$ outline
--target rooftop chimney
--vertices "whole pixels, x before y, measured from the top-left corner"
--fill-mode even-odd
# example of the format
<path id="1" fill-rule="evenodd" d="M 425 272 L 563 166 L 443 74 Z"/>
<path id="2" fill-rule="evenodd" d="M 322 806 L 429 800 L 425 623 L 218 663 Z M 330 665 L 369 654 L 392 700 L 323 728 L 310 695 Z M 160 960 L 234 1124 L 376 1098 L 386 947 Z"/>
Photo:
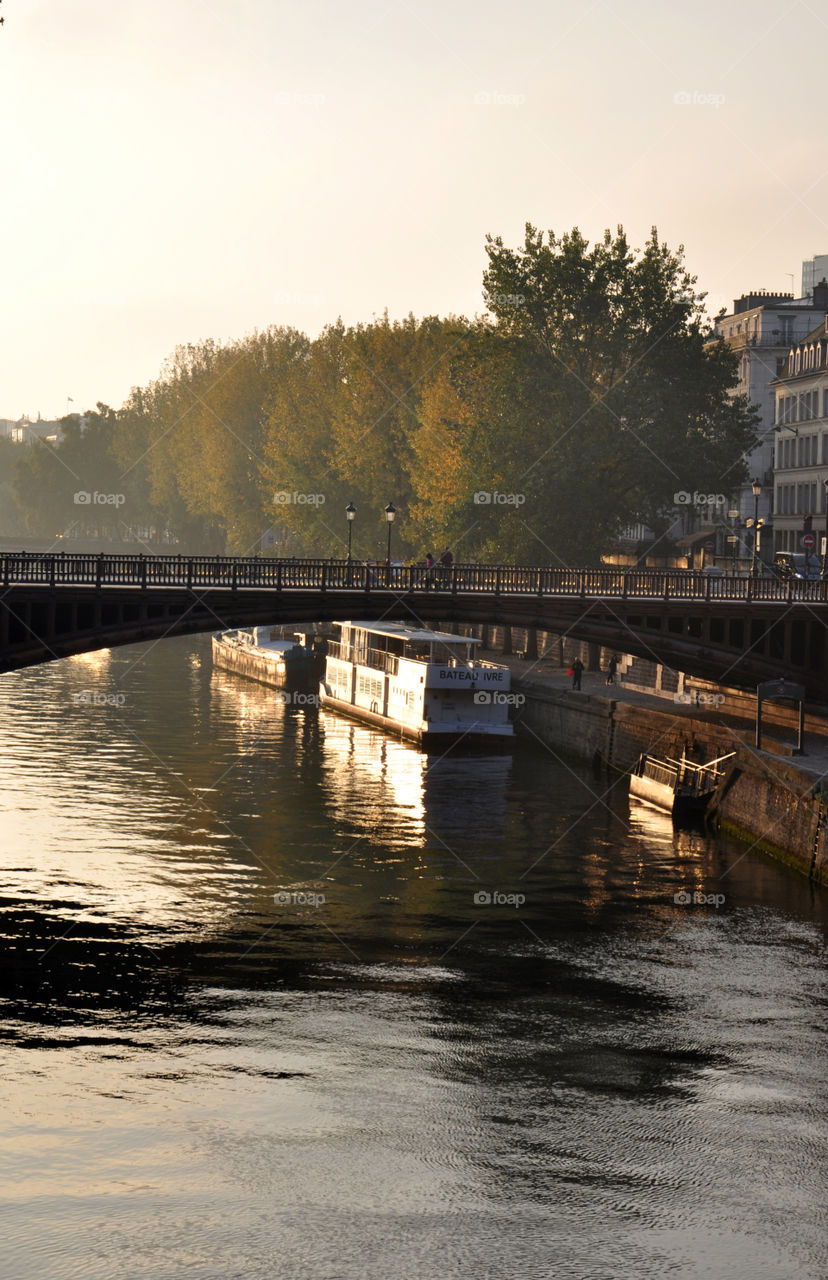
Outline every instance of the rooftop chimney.
<path id="1" fill-rule="evenodd" d="M 828 311 L 828 282 L 824 276 L 821 281 L 813 286 L 813 306 L 818 310 Z"/>

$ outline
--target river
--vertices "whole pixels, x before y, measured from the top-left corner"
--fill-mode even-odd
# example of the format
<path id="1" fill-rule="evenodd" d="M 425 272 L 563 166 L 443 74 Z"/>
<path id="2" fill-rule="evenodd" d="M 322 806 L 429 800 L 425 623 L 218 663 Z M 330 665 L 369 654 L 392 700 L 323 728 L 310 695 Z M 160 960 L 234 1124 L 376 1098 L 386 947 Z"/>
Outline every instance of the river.
<path id="1" fill-rule="evenodd" d="M 208 637 L 100 652 L 1 677 L 2 1038 L 3 1164 L 0 1272 L 5 1280 L 356 1280 L 726 1278 L 733 1280 L 814 1280 L 826 1273 L 826 894 L 763 855 L 700 833 L 677 832 L 655 811 L 630 806 L 621 782 L 523 744 L 510 757 L 430 759 L 376 732 L 304 706 L 283 706 L 272 691 L 211 668 Z"/>

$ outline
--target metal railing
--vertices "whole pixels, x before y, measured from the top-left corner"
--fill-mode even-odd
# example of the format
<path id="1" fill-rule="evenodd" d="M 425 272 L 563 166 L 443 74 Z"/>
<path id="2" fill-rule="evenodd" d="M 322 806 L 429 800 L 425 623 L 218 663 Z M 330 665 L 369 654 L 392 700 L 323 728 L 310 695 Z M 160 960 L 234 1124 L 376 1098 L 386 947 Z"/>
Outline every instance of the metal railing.
<path id="1" fill-rule="evenodd" d="M 328 641 L 328 656 L 358 665 L 378 670 L 391 675 L 397 675 L 399 667 L 399 657 L 386 651 L 374 648 L 360 648 L 353 645 L 335 641 Z"/>
<path id="2" fill-rule="evenodd" d="M 0 554 L 0 580 L 4 586 L 33 585 L 57 588 L 66 586 L 95 588 L 134 587 L 149 590 L 160 588 L 291 591 L 300 590 L 361 592 L 388 591 L 399 593 L 414 591 L 453 595 L 471 593 L 494 595 L 574 596 L 636 600 L 827 602 L 827 582 L 742 575 L 717 577 L 694 571 L 609 568 L 597 569 L 539 568 L 504 565 L 456 564 L 437 573 L 422 566 L 357 565 L 335 560 L 287 560 L 260 558 L 56 554 L 24 553 Z"/>

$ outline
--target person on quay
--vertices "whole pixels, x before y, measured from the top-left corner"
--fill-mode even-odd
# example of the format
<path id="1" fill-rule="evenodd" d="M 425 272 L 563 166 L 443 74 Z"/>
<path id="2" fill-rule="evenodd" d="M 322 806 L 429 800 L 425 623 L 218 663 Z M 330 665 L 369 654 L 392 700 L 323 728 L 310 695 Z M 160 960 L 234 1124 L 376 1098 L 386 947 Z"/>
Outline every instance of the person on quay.
<path id="1" fill-rule="evenodd" d="M 607 671 L 607 676 L 606 685 L 615 685 L 615 679 L 618 666 L 618 660 L 617 656 L 613 654 L 608 664 Z"/>
<path id="2" fill-rule="evenodd" d="M 425 589 L 427 590 L 434 584 L 434 567 L 435 563 L 433 555 L 430 551 L 425 558 L 425 573 L 424 577 Z"/>
<path id="3" fill-rule="evenodd" d="M 584 665 L 579 657 L 572 662 L 570 670 L 572 677 L 572 689 L 581 691 L 581 681 Z"/>

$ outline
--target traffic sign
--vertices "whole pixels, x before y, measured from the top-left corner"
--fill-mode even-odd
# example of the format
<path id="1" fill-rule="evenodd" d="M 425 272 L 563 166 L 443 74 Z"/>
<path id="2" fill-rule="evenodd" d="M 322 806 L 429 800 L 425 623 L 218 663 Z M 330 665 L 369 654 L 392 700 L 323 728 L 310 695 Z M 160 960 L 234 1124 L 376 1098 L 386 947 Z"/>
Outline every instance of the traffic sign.
<path id="1" fill-rule="evenodd" d="M 816 544 L 816 539 L 814 533 L 806 533 L 800 538 L 800 543 L 803 548 L 807 550 L 812 550 Z"/>

